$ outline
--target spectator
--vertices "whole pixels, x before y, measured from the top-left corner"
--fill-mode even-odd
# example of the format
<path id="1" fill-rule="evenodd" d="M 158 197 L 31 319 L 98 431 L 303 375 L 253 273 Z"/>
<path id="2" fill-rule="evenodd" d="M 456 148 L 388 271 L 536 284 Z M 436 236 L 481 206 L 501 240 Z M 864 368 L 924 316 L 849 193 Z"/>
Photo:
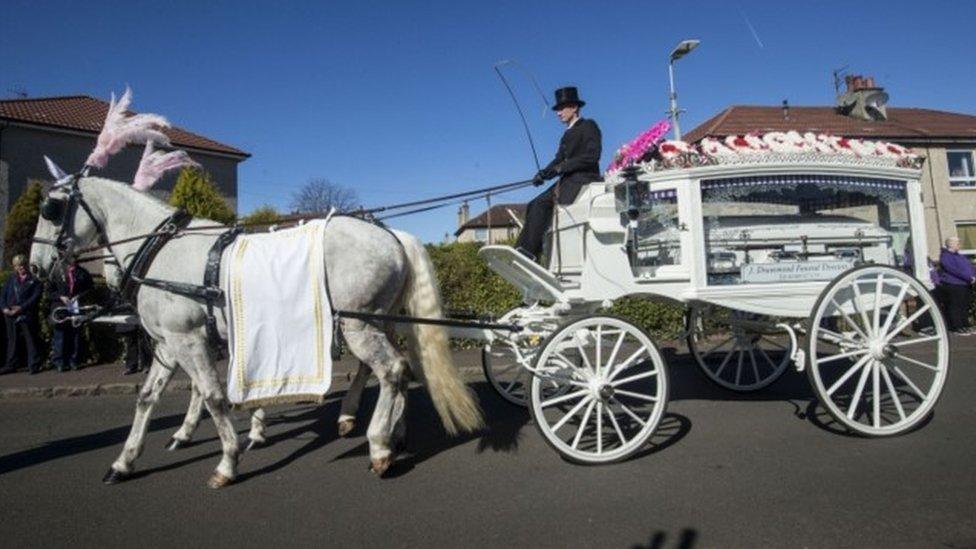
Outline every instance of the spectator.
<path id="1" fill-rule="evenodd" d="M 41 355 L 39 351 L 39 326 L 37 316 L 38 304 L 42 291 L 42 284 L 28 271 L 26 256 L 19 254 L 11 260 L 15 271 L 4 285 L 0 301 L 6 326 L 6 336 L 7 342 L 6 365 L 0 372 L 0 374 L 10 373 L 18 369 L 17 358 L 18 342 L 22 341 L 26 347 L 27 363 L 30 374 L 37 374 L 41 369 Z"/>
<path id="2" fill-rule="evenodd" d="M 121 340 L 123 340 L 125 344 L 124 370 L 122 375 L 131 375 L 148 369 L 152 359 L 152 346 L 145 333 L 139 325 L 122 324 L 116 326 L 116 332 Z"/>
<path id="3" fill-rule="evenodd" d="M 968 325 L 968 312 L 972 297 L 972 286 L 976 279 L 976 270 L 968 259 L 959 253 L 960 241 L 959 237 L 951 237 L 946 239 L 945 244 L 940 256 L 941 271 L 940 276 L 940 291 L 945 303 L 947 319 L 950 331 L 958 335 L 972 335 L 973 331 Z"/>
<path id="4" fill-rule="evenodd" d="M 79 369 L 83 348 L 83 331 L 81 327 L 75 327 L 71 321 L 72 316 L 78 313 L 80 298 L 92 288 L 93 284 L 91 275 L 88 271 L 74 262 L 65 269 L 64 276 L 52 277 L 49 284 L 49 293 L 52 309 L 56 307 L 66 307 L 69 314 L 64 317 L 65 321 L 52 323 L 52 367 L 56 367 L 59 372 Z"/>

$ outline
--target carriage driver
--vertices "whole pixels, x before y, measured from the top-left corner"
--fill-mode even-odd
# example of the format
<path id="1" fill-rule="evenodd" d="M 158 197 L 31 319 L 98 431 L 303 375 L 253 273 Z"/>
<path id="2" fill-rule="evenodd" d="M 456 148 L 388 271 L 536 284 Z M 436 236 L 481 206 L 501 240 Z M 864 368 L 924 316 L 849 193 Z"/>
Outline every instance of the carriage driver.
<path id="1" fill-rule="evenodd" d="M 567 127 L 561 139 L 555 158 L 534 176 L 533 185 L 540 186 L 546 180 L 559 177 L 558 182 L 541 193 L 528 203 L 525 224 L 515 244 L 517 250 L 534 261 L 542 250 L 544 235 L 551 222 L 554 198 L 561 206 L 573 203 L 584 184 L 600 179 L 599 161 L 601 154 L 601 131 L 593 120 L 580 118 L 580 110 L 586 103 L 578 98 L 577 87 L 565 87 L 556 90 L 554 111 Z"/>

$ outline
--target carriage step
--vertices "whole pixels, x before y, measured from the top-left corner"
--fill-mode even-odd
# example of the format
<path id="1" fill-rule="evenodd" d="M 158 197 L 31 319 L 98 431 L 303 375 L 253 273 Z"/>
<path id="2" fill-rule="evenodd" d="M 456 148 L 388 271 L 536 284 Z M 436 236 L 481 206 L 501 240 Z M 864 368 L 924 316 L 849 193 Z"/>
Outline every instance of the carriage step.
<path id="1" fill-rule="evenodd" d="M 551 302 L 564 301 L 563 293 L 567 289 L 554 274 L 518 252 L 512 246 L 493 245 L 482 247 L 478 254 L 488 265 L 495 272 L 522 291 L 527 301 L 536 301 Z"/>

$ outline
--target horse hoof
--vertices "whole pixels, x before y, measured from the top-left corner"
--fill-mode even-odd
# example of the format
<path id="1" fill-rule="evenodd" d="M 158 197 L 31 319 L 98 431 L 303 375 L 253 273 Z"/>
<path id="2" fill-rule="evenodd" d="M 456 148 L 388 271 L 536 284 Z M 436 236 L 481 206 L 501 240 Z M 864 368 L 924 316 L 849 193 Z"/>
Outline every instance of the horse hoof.
<path id="1" fill-rule="evenodd" d="M 394 460 L 393 456 L 389 456 L 389 457 L 371 460 L 371 469 L 373 473 L 380 477 L 383 477 L 392 465 Z"/>
<path id="2" fill-rule="evenodd" d="M 340 420 L 337 425 L 338 434 L 342 437 L 346 437 L 354 430 L 355 426 L 355 420 Z"/>
<path id="3" fill-rule="evenodd" d="M 183 449 L 189 446 L 189 441 L 177 439 L 178 438 L 173 438 L 166 444 L 166 450 L 170 451 L 174 451 Z"/>
<path id="4" fill-rule="evenodd" d="M 213 489 L 217 489 L 225 487 L 233 482 L 232 479 L 225 476 L 218 472 L 215 472 L 210 478 L 208 482 L 208 486 Z"/>
<path id="5" fill-rule="evenodd" d="M 106 484 L 111 485 L 117 484 L 123 482 L 127 480 L 131 477 L 131 473 L 123 473 L 118 471 L 111 467 L 103 477 L 102 482 Z"/>
<path id="6" fill-rule="evenodd" d="M 244 452 L 247 452 L 263 447 L 266 441 L 264 440 L 249 439 L 249 441 L 244 450 Z"/>

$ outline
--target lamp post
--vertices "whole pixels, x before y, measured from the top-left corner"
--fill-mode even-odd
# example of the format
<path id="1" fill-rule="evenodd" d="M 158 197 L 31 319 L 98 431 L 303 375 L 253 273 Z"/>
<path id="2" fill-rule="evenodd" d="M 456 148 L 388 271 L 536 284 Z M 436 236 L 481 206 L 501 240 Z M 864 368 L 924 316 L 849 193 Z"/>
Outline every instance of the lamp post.
<path id="1" fill-rule="evenodd" d="M 690 52 L 700 44 L 700 40 L 691 39 L 681 41 L 670 54 L 669 63 L 670 103 L 670 107 L 669 111 L 674 131 L 674 136 L 675 140 L 681 140 L 681 134 L 678 119 L 679 111 L 677 107 L 677 95 L 674 83 L 674 62 Z"/>

